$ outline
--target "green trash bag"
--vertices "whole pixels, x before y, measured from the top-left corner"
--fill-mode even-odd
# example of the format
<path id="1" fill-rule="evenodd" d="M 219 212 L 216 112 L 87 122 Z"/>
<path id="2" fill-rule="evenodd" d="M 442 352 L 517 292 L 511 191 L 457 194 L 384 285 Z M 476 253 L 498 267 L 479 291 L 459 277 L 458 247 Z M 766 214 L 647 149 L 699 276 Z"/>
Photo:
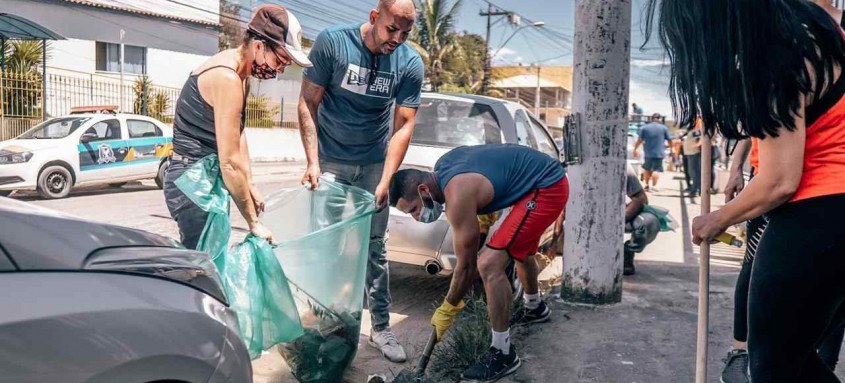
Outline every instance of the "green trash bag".
<path id="1" fill-rule="evenodd" d="M 655 215 L 658 219 L 660 223 L 660 231 L 664 232 L 671 231 L 675 231 L 679 226 L 678 222 L 672 217 L 668 209 L 661 207 L 653 205 L 648 204 L 643 207 L 643 212 L 646 212 Z"/>
<path id="2" fill-rule="evenodd" d="M 293 375 L 301 382 L 339 382 L 355 355 L 359 341 L 370 236 L 370 226 L 375 207 L 373 195 L 361 189 L 322 179 L 317 190 L 298 188 L 277 193 L 267 197 L 266 211 L 261 218 L 262 223 L 271 230 L 279 243 L 274 249 L 275 255 L 285 269 L 304 329 L 304 335 L 292 341 L 279 346 L 279 351 L 285 359 Z"/>
<path id="3" fill-rule="evenodd" d="M 187 169 L 174 183 L 191 200 L 209 214 L 198 244 L 197 250 L 209 253 L 221 277 L 230 307 L 237 313 L 241 339 L 245 342 L 251 359 L 259 357 L 262 352 L 277 344 L 290 341 L 301 336 L 303 332 L 298 313 L 284 272 L 268 242 L 250 234 L 239 244 L 228 250 L 231 227 L 229 216 L 230 204 L 229 194 L 220 175 L 219 162 L 216 155 L 209 155 Z"/>

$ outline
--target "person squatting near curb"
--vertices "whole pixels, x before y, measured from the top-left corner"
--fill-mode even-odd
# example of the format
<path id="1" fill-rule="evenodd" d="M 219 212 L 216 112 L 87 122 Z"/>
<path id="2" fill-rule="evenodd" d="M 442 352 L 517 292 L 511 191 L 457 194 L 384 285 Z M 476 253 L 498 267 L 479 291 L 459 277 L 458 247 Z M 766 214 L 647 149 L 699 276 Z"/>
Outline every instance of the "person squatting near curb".
<path id="1" fill-rule="evenodd" d="M 389 212 L 386 208 L 389 181 L 403 160 L 413 134 L 416 111 L 419 105 L 424 72 L 422 59 L 412 48 L 404 44 L 416 20 L 416 6 L 412 0 L 380 0 L 366 23 L 328 28 L 317 36 L 309 56 L 314 66 L 304 71 L 298 111 L 302 140 L 307 160 L 307 168 L 301 183 L 316 189 L 322 172 L 331 173 L 337 182 L 358 187 L 373 193 L 380 210 L 373 216 L 366 277 L 367 299 L 372 325 L 368 344 L 379 349 L 389 361 L 405 362 L 406 353 L 389 327 L 389 311 L 391 300 L 389 289 L 389 271 L 385 244 Z"/>
<path id="2" fill-rule="evenodd" d="M 681 110 L 681 120 L 687 123 L 702 116 L 705 133 L 712 136 L 717 129 L 727 139 L 759 138 L 759 168 L 756 175 L 739 195 L 717 211 L 694 218 L 692 225 L 693 243 L 711 242 L 729 226 L 766 214 L 769 221 L 757 247 L 748 294 L 748 349 L 751 380 L 756 383 L 779 382 L 840 382 L 817 354 L 818 344 L 845 319 L 845 226 L 838 221 L 845 213 L 845 77 L 845 38 L 840 27 L 825 10 L 810 2 L 791 0 L 650 0 L 646 30 L 648 35 L 659 6 L 659 33 L 672 61 L 672 100 Z"/>
<path id="3" fill-rule="evenodd" d="M 625 218 L 625 233 L 630 233 L 632 237 L 624 243 L 624 253 L 623 274 L 627 276 L 635 274 L 634 257 L 636 253 L 642 252 L 646 246 L 655 240 L 660 230 L 660 219 L 652 213 L 644 211 L 644 207 L 648 204 L 648 197 L 638 179 L 633 168 L 628 164 L 626 171 L 626 195 Z"/>
<path id="4" fill-rule="evenodd" d="M 173 154 L 165 178 L 163 190 L 169 212 L 178 225 L 181 242 L 187 248 L 195 250 L 209 214 L 191 201 L 176 185 L 176 181 L 186 170 L 206 156 L 218 155 L 221 176 L 238 209 L 247 222 L 250 233 L 272 242 L 272 233 L 257 220 L 264 207 L 263 199 L 252 182 L 248 147 L 244 130 L 246 100 L 249 92 L 249 76 L 259 79 L 273 79 L 293 62 L 302 67 L 312 66 L 301 46 L 301 27 L 296 17 L 284 7 L 276 5 L 265 5 L 258 8 L 249 23 L 241 46 L 221 52 L 213 56 L 191 73 L 183 87 L 175 107 Z"/>
<path id="5" fill-rule="evenodd" d="M 558 160 L 531 148 L 512 144 L 492 144 L 488 145 L 458 147 L 446 153 L 436 164 L 432 173 L 410 168 L 397 172 L 390 184 L 390 205 L 424 223 L 434 222 L 441 216 L 445 203 L 446 215 L 452 229 L 455 252 L 457 259 L 449 291 L 443 303 L 434 313 L 431 323 L 436 327 L 438 340 L 442 338 L 464 306 L 463 297 L 479 274 L 484 284 L 492 330 L 492 345 L 480 363 L 469 367 L 462 373 L 462 379 L 477 382 L 493 382 L 517 370 L 522 364 L 510 339 L 512 291 L 506 272 L 511 259 L 516 260 L 517 274 L 525 289 L 525 310 L 522 321 L 526 323 L 546 322 L 550 316 L 550 309 L 539 297 L 538 269 L 534 256 L 538 250 L 542 234 L 562 214 L 569 196 L 569 184 L 563 167 Z M 477 215 L 499 211 L 510 206 L 510 211 L 484 247 L 479 251 L 479 226 Z"/>

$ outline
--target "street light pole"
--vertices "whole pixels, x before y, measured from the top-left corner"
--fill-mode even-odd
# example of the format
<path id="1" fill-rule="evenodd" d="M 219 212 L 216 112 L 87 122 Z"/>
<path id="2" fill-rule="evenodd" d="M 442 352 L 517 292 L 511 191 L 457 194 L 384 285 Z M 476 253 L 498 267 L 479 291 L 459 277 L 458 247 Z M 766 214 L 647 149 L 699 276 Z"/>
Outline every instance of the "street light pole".
<path id="1" fill-rule="evenodd" d="M 539 63 L 535 65 L 537 69 L 537 81 L 535 93 L 535 104 L 534 113 L 536 118 L 540 119 L 540 111 L 539 113 L 540 105 L 541 92 L 540 79 L 541 67 Z"/>
<path id="2" fill-rule="evenodd" d="M 120 96 L 119 105 L 119 109 L 122 113 L 123 110 L 122 107 L 124 99 L 124 50 L 125 52 L 123 41 L 125 32 L 122 28 L 120 31 L 119 58 L 119 98 Z"/>
<path id="3" fill-rule="evenodd" d="M 522 26 L 517 29 L 506 39 L 504 43 L 502 43 L 500 47 L 495 51 L 491 57 L 495 57 L 516 34 L 522 30 L 526 28 L 532 27 L 539 28 L 544 26 L 546 22 L 539 21 L 541 22 L 536 22 L 529 25 Z"/>
<path id="4" fill-rule="evenodd" d="M 511 14 L 510 12 L 504 11 L 494 11 L 492 3 L 488 3 L 488 11 L 479 13 L 480 16 L 487 16 L 487 22 L 485 44 L 485 52 L 486 56 L 485 59 L 484 72 L 482 82 L 481 93 L 486 94 L 489 88 L 490 76 L 490 67 L 491 63 L 490 46 L 491 24 L 491 16 L 502 16 Z"/>

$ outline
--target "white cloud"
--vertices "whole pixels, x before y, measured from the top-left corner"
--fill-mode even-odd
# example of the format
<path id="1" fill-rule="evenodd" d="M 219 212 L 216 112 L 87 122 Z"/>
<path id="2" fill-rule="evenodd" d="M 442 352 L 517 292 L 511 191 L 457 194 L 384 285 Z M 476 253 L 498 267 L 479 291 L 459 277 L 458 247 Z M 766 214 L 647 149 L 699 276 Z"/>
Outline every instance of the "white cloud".
<path id="1" fill-rule="evenodd" d="M 646 114 L 658 113 L 672 117 L 673 115 L 670 101 L 667 89 L 645 84 L 631 79 L 630 84 L 630 103 L 636 103 L 643 108 Z"/>
<path id="2" fill-rule="evenodd" d="M 513 49 L 507 47 L 503 47 L 492 57 L 495 58 L 504 58 L 517 55 L 517 52 Z"/>
<path id="3" fill-rule="evenodd" d="M 657 67 L 670 65 L 668 61 L 660 60 L 632 60 L 631 65 L 639 67 L 648 67 L 657 66 Z"/>

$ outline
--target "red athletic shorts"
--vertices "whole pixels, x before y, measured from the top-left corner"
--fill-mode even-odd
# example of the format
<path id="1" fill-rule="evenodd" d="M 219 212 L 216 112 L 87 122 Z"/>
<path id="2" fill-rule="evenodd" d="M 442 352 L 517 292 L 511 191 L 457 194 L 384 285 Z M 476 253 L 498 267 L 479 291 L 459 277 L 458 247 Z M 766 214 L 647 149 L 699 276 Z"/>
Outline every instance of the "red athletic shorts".
<path id="1" fill-rule="evenodd" d="M 564 210 L 569 196 L 569 185 L 567 177 L 548 187 L 533 191 L 524 196 L 512 206 L 510 212 L 488 242 L 487 247 L 498 250 L 506 250 L 511 257 L 521 262 L 528 257 L 537 253 L 542 235 L 556 220 Z"/>

